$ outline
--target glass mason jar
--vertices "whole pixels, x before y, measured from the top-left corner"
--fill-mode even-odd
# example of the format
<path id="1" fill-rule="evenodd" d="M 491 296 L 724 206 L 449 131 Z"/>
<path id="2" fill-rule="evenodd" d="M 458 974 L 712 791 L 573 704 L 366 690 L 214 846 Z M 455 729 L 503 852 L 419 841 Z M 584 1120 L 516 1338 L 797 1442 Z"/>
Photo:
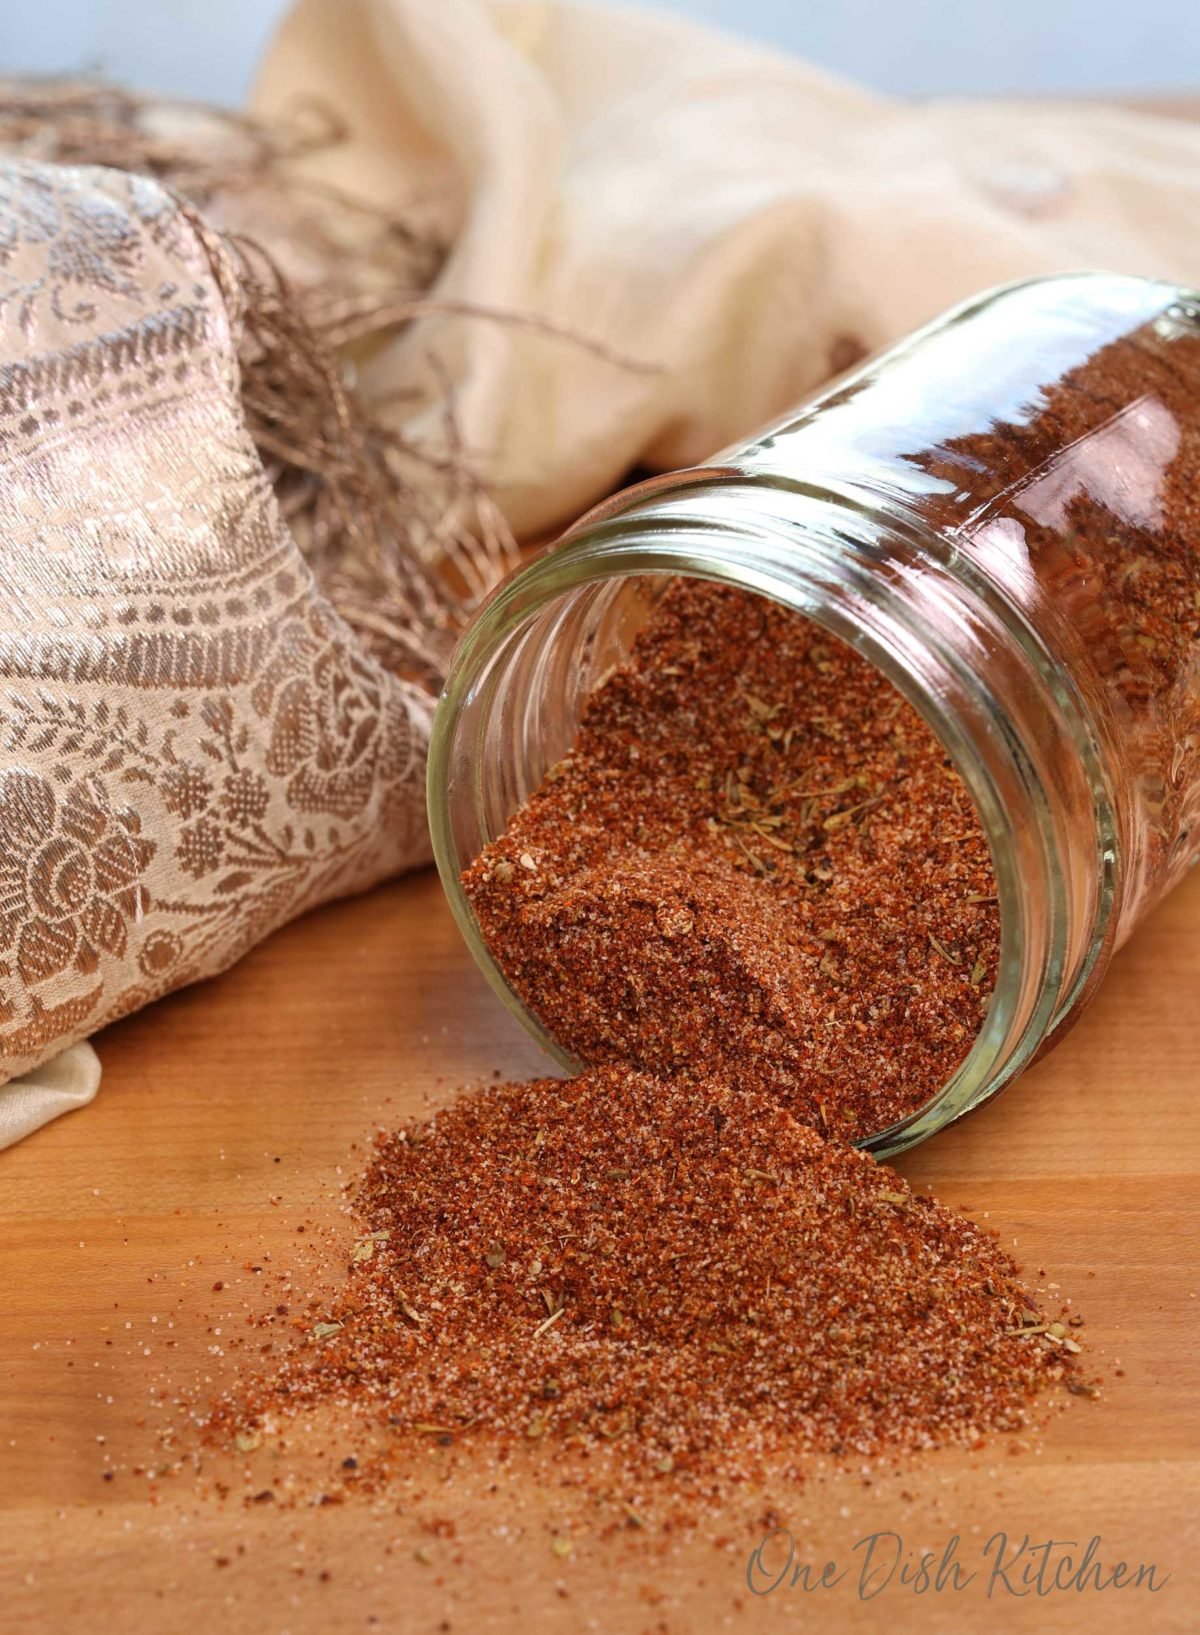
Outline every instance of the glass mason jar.
<path id="1" fill-rule="evenodd" d="M 764 431 L 700 467 L 649 480 L 602 504 L 495 592 L 462 639 L 436 716 L 430 753 L 429 804 L 435 855 L 451 905 L 476 958 L 504 1000 L 559 1062 L 577 1068 L 508 986 L 480 936 L 459 875 L 571 745 L 588 695 L 629 646 L 668 577 L 693 574 L 758 592 L 806 615 L 875 664 L 937 732 L 973 799 L 990 844 L 999 900 L 1002 951 L 992 1000 L 977 1040 L 947 1084 L 918 1112 L 862 1142 L 883 1155 L 911 1146 L 993 1095 L 1076 1018 L 1122 939 L 1198 855 L 1200 805 L 1200 298 L 1161 282 L 1095 273 L 1045 277 L 984 293 L 843 378 Z"/>

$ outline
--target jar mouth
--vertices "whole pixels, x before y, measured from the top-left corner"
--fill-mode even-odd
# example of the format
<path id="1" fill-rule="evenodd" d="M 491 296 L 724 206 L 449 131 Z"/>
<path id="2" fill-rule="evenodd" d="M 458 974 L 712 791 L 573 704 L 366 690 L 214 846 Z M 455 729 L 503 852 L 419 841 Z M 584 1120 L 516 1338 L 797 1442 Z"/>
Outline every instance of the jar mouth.
<path id="1" fill-rule="evenodd" d="M 962 777 L 989 842 L 999 902 L 1001 945 L 996 981 L 984 1025 L 951 1078 L 920 1110 L 857 1143 L 882 1158 L 913 1146 L 988 1099 L 1028 1063 L 1087 987 L 1116 920 L 1117 828 L 1100 746 L 1085 711 L 1021 617 L 943 541 L 902 515 L 882 516 L 876 498 L 744 477 L 727 469 L 674 476 L 669 493 L 656 480 L 607 504 L 495 591 L 459 644 L 432 726 L 428 777 L 429 816 L 435 860 L 455 919 L 492 988 L 554 1060 L 572 1072 L 585 1066 L 561 1047 L 509 986 L 484 940 L 460 877 L 572 740 L 582 706 L 601 677 L 621 623 L 621 601 L 657 580 L 685 575 L 723 582 L 771 598 L 808 618 L 871 662 L 925 719 Z M 1079 856 L 1062 823 L 1066 775 L 1073 777 L 1072 803 L 1087 800 L 1096 837 L 1095 857 Z"/>

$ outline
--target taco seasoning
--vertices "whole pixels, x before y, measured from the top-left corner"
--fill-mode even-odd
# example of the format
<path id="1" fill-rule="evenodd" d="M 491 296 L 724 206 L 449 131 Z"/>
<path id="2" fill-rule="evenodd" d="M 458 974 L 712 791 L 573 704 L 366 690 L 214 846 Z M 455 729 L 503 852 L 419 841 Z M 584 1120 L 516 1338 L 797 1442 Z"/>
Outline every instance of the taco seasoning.
<path id="1" fill-rule="evenodd" d="M 894 1152 L 991 1096 L 1076 1016 L 1121 939 L 1194 859 L 1200 842 L 1200 319 L 1193 296 L 1155 281 L 1094 274 L 1038 279 L 978 297 L 708 466 L 646 483 L 602 507 L 496 594 L 463 642 L 435 723 L 429 783 L 435 850 L 452 905 L 484 970 L 529 1026 L 566 1062 L 617 1062 L 663 1074 L 731 1070 L 812 1125 Z"/>
<path id="2" fill-rule="evenodd" d="M 632 658 L 592 696 L 574 747 L 464 877 L 485 939 L 510 983 L 561 1043 L 583 1062 L 633 1063 L 661 1075 L 700 1066 L 749 1090 L 770 1093 L 805 1122 L 852 1139 L 895 1123 L 930 1098 L 964 1057 L 986 1012 L 999 954 L 999 918 L 986 839 L 961 780 L 934 734 L 880 672 L 796 612 L 742 590 L 699 580 L 672 580 L 634 644 Z"/>
<path id="3" fill-rule="evenodd" d="M 902 1148 L 993 1093 L 1076 1013 L 1119 940 L 1196 855 L 1200 765 L 1200 321 L 1188 296 L 1159 284 L 1097 275 L 1034 281 L 964 307 L 709 468 L 649 483 L 596 514 L 493 598 L 463 643 L 434 727 L 430 779 L 435 848 L 456 914 L 502 994 L 581 1073 L 465 1095 L 430 1121 L 382 1138 L 354 1201 L 363 1228 L 345 1283 L 287 1352 L 215 1406 L 210 1431 L 255 1439 L 278 1419 L 330 1405 L 386 1434 L 378 1477 L 411 1459 L 413 1441 L 552 1450 L 556 1480 L 576 1453 L 590 1500 L 645 1495 L 658 1480 L 710 1495 L 766 1467 L 899 1454 L 1029 1426 L 1056 1387 L 1087 1396 L 1074 1311 L 1044 1312 L 996 1241 L 859 1150 Z"/>

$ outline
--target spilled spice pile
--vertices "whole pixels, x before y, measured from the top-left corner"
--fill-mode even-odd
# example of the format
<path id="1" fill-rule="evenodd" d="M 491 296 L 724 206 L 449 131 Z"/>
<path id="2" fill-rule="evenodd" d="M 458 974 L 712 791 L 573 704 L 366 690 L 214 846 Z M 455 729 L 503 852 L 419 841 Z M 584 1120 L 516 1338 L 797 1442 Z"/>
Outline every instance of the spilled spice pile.
<path id="1" fill-rule="evenodd" d="M 1075 1373 L 1074 1325 L 1041 1317 L 1010 1258 L 988 1232 L 910 1189 L 898 1175 L 849 1145 L 827 1142 L 763 1093 L 680 1077 L 665 1082 L 628 1069 L 600 1068 L 572 1080 L 506 1085 L 466 1096 L 425 1123 L 382 1138 L 355 1200 L 364 1231 L 352 1253 L 349 1282 L 292 1352 L 217 1406 L 210 1430 L 252 1444 L 283 1417 L 327 1403 L 387 1430 L 401 1449 L 409 1438 L 606 1448 L 630 1480 L 672 1478 L 697 1487 L 751 1475 L 774 1455 L 866 1455 L 961 1443 L 1028 1424 L 1033 1396 L 1053 1381 L 1084 1390 Z"/>
<path id="2" fill-rule="evenodd" d="M 935 735 L 879 671 L 804 617 L 749 592 L 697 580 L 673 580 L 634 642 L 631 658 L 592 695 L 573 749 L 464 875 L 464 885 L 487 944 L 511 985 L 559 1042 L 583 1063 L 628 1063 L 667 1076 L 694 1065 L 749 1090 L 769 1092 L 805 1122 L 855 1140 L 918 1110 L 950 1077 L 979 1033 L 995 978 L 999 949 L 999 916 L 988 846 L 970 797 Z"/>

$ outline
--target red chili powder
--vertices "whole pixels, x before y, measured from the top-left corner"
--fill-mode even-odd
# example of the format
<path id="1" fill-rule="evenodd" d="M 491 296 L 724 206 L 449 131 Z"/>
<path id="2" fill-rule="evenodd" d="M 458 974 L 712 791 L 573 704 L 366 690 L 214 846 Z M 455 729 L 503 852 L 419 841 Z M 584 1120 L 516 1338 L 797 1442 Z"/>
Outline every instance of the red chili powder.
<path id="1" fill-rule="evenodd" d="M 919 1108 L 951 1077 L 980 1030 L 998 966 L 999 919 L 988 845 L 968 793 L 933 732 L 878 670 L 809 620 L 758 595 L 700 580 L 670 581 L 623 665 L 593 694 L 572 749 L 463 877 L 484 938 L 512 987 L 560 1044 L 584 1063 L 627 1063 L 662 1075 L 693 1068 L 772 1095 L 807 1123 L 854 1138 L 879 1130 Z"/>
<path id="2" fill-rule="evenodd" d="M 765 1094 L 745 1087 L 603 1067 L 572 1080 L 509 1084 L 465 1096 L 426 1123 L 382 1138 L 355 1200 L 364 1234 L 352 1254 L 349 1281 L 295 1351 L 219 1405 L 212 1426 L 222 1436 L 326 1403 L 387 1429 L 399 1449 L 411 1438 L 605 1447 L 630 1478 L 675 1477 L 705 1485 L 751 1474 L 774 1456 L 865 1455 L 965 1442 L 1028 1424 L 1034 1394 L 1054 1381 L 1075 1382 L 1072 1331 L 1040 1317 L 1010 1258 L 988 1232 L 910 1189 L 898 1175 L 849 1145 L 827 1142 Z"/>

